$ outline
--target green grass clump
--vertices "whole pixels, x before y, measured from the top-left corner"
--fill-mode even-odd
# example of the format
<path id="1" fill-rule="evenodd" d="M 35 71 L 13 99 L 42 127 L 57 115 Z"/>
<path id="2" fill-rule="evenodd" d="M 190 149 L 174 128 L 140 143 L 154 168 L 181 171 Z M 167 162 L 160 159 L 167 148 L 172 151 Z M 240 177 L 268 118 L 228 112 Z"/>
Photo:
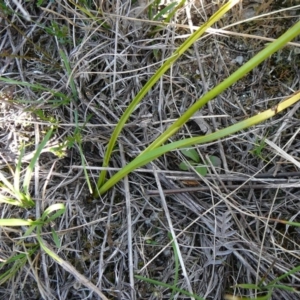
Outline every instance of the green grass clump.
<path id="1" fill-rule="evenodd" d="M 222 82 L 199 99 L 176 121 L 135 159 L 106 182 L 106 172 L 105 168 L 109 166 L 109 161 L 117 139 L 126 122 L 138 104 L 160 78 L 182 54 L 186 52 L 191 45 L 213 24 L 218 20 L 231 8 L 239 1 L 230 1 L 223 6 L 204 24 L 188 38 L 158 70 L 144 86 L 132 101 L 124 113 L 114 131 L 108 144 L 106 152 L 103 161 L 103 170 L 100 174 L 97 185 L 94 189 L 93 194 L 95 198 L 104 193 L 127 174 L 142 166 L 165 153 L 176 149 L 204 143 L 211 142 L 262 122 L 285 109 L 299 100 L 299 94 L 292 98 L 293 100 L 287 100 L 258 115 L 219 131 L 203 137 L 193 138 L 180 141 L 161 146 L 164 143 L 173 135 L 200 109 L 207 103 L 219 95 L 226 89 L 243 77 L 258 65 L 284 46 L 290 41 L 300 34 L 300 22 L 297 23 L 276 40 L 268 45 L 261 51 Z"/>

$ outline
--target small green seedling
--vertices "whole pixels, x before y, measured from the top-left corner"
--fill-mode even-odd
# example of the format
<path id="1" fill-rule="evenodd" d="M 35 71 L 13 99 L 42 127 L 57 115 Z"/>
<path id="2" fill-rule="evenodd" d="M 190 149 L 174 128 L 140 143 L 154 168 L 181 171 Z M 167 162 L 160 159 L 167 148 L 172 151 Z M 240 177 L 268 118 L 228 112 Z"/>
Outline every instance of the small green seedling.
<path id="1" fill-rule="evenodd" d="M 174 16 L 179 9 L 183 7 L 186 1 L 187 0 L 182 0 L 178 3 L 179 2 L 173 2 L 168 5 L 160 10 L 159 11 L 160 1 L 155 0 L 154 3 L 149 6 L 149 12 L 148 10 L 149 19 L 155 21 L 161 21 L 167 25 L 160 25 L 154 26 L 149 35 L 149 36 L 153 38 L 157 32 L 159 32 L 164 29 Z M 158 62 L 161 58 L 161 50 L 157 48 L 158 49 L 153 49 L 153 54 Z M 153 11 L 158 12 L 154 15 L 153 16 Z"/>
<path id="2" fill-rule="evenodd" d="M 50 35 L 51 36 L 55 36 L 60 44 L 65 45 L 71 44 L 72 41 L 71 40 L 69 36 L 68 29 L 68 27 L 64 25 L 65 26 L 62 26 L 58 23 L 54 21 L 52 21 L 51 24 L 51 26 L 45 28 L 46 33 Z"/>
<path id="3" fill-rule="evenodd" d="M 260 140 L 257 138 L 255 142 L 255 146 L 254 146 L 253 150 L 252 150 L 249 152 L 256 156 L 260 157 L 262 156 L 262 152 L 266 145 L 265 138 L 264 138 Z"/>
<path id="4" fill-rule="evenodd" d="M 191 167 L 197 171 L 201 176 L 206 176 L 207 174 L 207 165 L 211 164 L 216 167 L 220 166 L 221 164 L 221 160 L 216 156 L 209 156 L 207 161 L 203 162 L 202 161 L 198 153 L 194 148 L 189 148 L 191 149 L 180 149 L 181 153 L 189 159 L 188 161 L 184 161 L 180 163 L 179 168 L 184 171 L 190 170 L 192 168 Z"/>
<path id="5" fill-rule="evenodd" d="M 171 17 L 173 16 L 176 11 L 176 7 L 178 3 L 176 2 L 172 2 L 172 3 L 160 10 L 153 18 L 154 21 L 157 21 L 163 18 L 164 18 L 164 21 L 170 21 Z"/>
<path id="6" fill-rule="evenodd" d="M 263 161 L 267 162 L 268 160 L 267 158 L 268 156 L 264 150 L 266 149 L 266 138 L 261 138 L 263 139 L 257 138 L 256 138 L 253 149 L 250 151 L 249 152 L 253 155 L 259 158 Z"/>

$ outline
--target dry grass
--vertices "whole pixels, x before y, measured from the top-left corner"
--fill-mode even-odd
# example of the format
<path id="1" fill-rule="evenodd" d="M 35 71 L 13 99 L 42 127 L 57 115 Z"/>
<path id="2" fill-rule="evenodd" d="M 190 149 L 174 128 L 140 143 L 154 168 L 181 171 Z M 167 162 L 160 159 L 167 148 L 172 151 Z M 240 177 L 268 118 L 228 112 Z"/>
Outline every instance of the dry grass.
<path id="1" fill-rule="evenodd" d="M 210 167 L 208 176 L 201 178 L 194 172 L 181 172 L 178 165 L 185 159 L 180 151 L 170 153 L 130 176 L 100 199 L 90 201 L 79 148 L 82 147 L 89 178 L 95 186 L 106 146 L 114 126 L 131 100 L 160 65 L 197 25 L 206 20 L 219 6 L 208 1 L 191 1 L 177 12 L 173 24 L 153 34 L 156 23 L 148 21 L 147 9 L 129 1 L 105 1 L 98 6 L 88 1 L 62 1 L 58 4 L 50 2 L 38 6 L 29 2 L 23 5 L 24 12 L 18 11 L 12 1 L 6 12 L 2 1 L 0 18 L 1 46 L 0 76 L 10 81 L 1 83 L 2 95 L 0 117 L 1 172 L 12 181 L 10 169 L 14 169 L 21 142 L 27 145 L 23 163 L 25 169 L 53 117 L 57 122 L 56 134 L 41 156 L 32 180 L 31 192 L 37 204 L 35 209 L 27 210 L 1 205 L 1 218 L 38 218 L 49 205 L 64 202 L 67 212 L 52 226 L 61 238 L 61 248 L 55 248 L 49 232 L 51 228 L 45 228 L 43 237 L 67 264 L 74 267 L 83 277 L 74 277 L 67 267 L 59 265 L 41 251 L 29 256 L 20 270 L 1 286 L 0 299 L 100 299 L 84 282 L 89 281 L 110 299 L 170 299 L 171 290 L 135 279 L 134 273 L 173 285 L 175 272 L 174 255 L 169 233 L 175 238 L 180 264 L 178 287 L 207 299 L 223 299 L 224 294 L 255 296 L 260 294 L 250 289 L 234 288 L 235 284 L 269 282 L 300 264 L 298 229 L 273 222 L 272 218 L 299 222 L 299 113 L 298 106 L 267 122 L 225 140 L 197 148 L 203 159 L 210 154 L 221 158 L 222 167 Z M 266 43 L 265 38 L 276 38 L 294 24 L 299 14 L 299 7 L 290 9 L 297 1 L 269 1 L 261 5 L 256 1 L 243 1 L 174 65 L 145 98 L 124 128 L 111 162 L 111 174 L 135 157 L 202 94 L 220 82 L 261 49 Z M 298 47 L 288 46 L 268 60 L 208 105 L 175 136 L 174 140 L 206 133 L 225 127 L 272 106 L 299 88 L 299 37 Z M 0 231 L 1 260 L 29 250 L 36 241 L 33 236 L 18 244 L 25 228 L 5 228 Z M 299 295 L 280 289 L 273 289 L 273 299 L 298 299 Z M 52 147 L 61 145 L 66 141 L 74 145 L 63 149 L 65 156 L 60 158 L 48 150 Z M 299 287 L 300 279 L 297 273 L 280 282 L 295 288 Z M 70 77 L 60 51 L 68 57 L 72 72 Z M 71 140 L 79 131 L 81 142 Z M 73 77 L 77 91 L 70 89 Z M 17 84 L 13 81 L 27 82 L 33 85 Z M 26 11 L 32 18 L 26 20 Z"/>

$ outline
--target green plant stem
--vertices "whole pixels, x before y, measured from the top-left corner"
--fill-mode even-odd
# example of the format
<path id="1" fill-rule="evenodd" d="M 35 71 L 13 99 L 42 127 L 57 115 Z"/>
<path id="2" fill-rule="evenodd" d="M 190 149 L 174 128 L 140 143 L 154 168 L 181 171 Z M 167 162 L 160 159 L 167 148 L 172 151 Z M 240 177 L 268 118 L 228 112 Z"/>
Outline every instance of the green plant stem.
<path id="1" fill-rule="evenodd" d="M 148 151 L 156 148 L 161 145 L 176 132 L 200 109 L 207 103 L 214 98 L 220 94 L 226 89 L 236 82 L 248 73 L 254 68 L 274 53 L 285 46 L 289 42 L 293 39 L 300 34 L 300 21 L 297 23 L 280 37 L 269 45 L 246 63 L 236 71 L 217 86 L 200 98 L 176 121 L 162 134 L 150 145 L 143 151 L 140 155 Z"/>
<path id="2" fill-rule="evenodd" d="M 263 112 L 255 116 L 220 130 L 208 135 L 204 136 L 200 136 L 182 140 L 168 144 L 152 150 L 145 152 L 141 155 L 137 157 L 118 172 L 112 177 L 99 189 L 99 193 L 102 194 L 104 193 L 113 186 L 120 180 L 137 168 L 142 166 L 152 161 L 162 155 L 168 152 L 172 151 L 176 149 L 189 147 L 196 144 L 202 144 L 218 140 L 219 139 L 228 136 L 237 132 L 244 129 L 260 123 L 272 117 L 276 114 L 282 111 L 288 107 L 296 103 L 300 98 L 300 91 L 299 91 L 286 100 L 278 104 L 277 106 Z"/>
<path id="3" fill-rule="evenodd" d="M 107 167 L 115 144 L 118 137 L 126 122 L 138 104 L 147 93 L 158 80 L 185 51 L 202 35 L 210 27 L 217 21 L 233 6 L 239 2 L 239 0 L 232 0 L 223 6 L 204 24 L 187 39 L 174 53 L 157 71 L 147 82 L 133 100 L 127 108 L 122 116 L 111 137 L 107 147 L 105 155 L 103 161 L 103 167 Z M 98 190 L 104 183 L 105 181 L 107 170 L 103 170 L 100 174 L 95 191 L 94 190 L 93 196 L 96 197 L 99 195 Z"/>

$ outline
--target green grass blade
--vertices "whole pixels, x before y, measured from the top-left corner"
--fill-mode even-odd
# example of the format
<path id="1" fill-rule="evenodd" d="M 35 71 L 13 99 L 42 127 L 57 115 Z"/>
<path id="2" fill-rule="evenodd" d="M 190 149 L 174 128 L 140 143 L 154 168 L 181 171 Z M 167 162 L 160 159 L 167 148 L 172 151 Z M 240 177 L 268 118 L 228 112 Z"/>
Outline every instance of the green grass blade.
<path id="1" fill-rule="evenodd" d="M 44 223 L 40 221 L 39 220 L 35 221 L 30 220 L 16 219 L 0 219 L 0 226 L 16 227 L 17 226 L 30 226 L 41 225 Z"/>
<path id="2" fill-rule="evenodd" d="M 269 283 L 268 286 L 270 286 L 274 285 L 281 280 L 286 278 L 287 277 L 296 273 L 300 271 L 300 266 L 298 266 L 296 267 L 282 275 L 278 277 Z"/>
<path id="3" fill-rule="evenodd" d="M 58 204 L 54 204 L 47 208 L 42 215 L 41 219 L 42 219 L 43 222 L 49 222 L 54 220 L 60 216 L 64 213 L 66 208 L 65 208 L 64 204 L 60 203 L 56 203 Z M 57 211 L 56 213 L 51 216 L 50 215 L 50 214 L 55 211 Z"/>
<path id="4" fill-rule="evenodd" d="M 180 292 L 180 293 L 190 297 L 193 297 L 198 300 L 204 300 L 204 298 L 198 296 L 193 294 L 191 294 L 187 291 L 162 282 L 155 280 L 144 277 L 139 275 L 135 275 L 135 278 L 139 279 L 152 284 L 164 287 L 175 290 L 175 291 Z"/>
<path id="5" fill-rule="evenodd" d="M 107 300 L 109 299 L 92 283 L 83 276 L 69 263 L 60 258 L 55 252 L 51 250 L 43 240 L 41 237 L 41 229 L 39 226 L 37 229 L 37 239 L 41 248 L 54 260 L 62 267 L 71 274 L 80 282 L 84 285 L 89 289 L 98 295 L 100 299 Z"/>
<path id="6" fill-rule="evenodd" d="M 61 49 L 60 51 L 60 55 L 63 61 L 68 74 L 70 78 L 69 80 L 70 84 L 70 85 L 74 99 L 78 100 L 78 95 L 75 84 L 71 69 L 69 62 L 65 54 Z M 84 156 L 81 145 L 81 141 L 79 139 L 78 144 L 78 148 L 80 153 L 81 159 L 81 161 L 83 168 L 87 184 L 88 184 L 89 190 L 91 194 L 92 192 L 92 188 L 87 171 L 84 159 Z M 75 120 L 76 128 L 74 135 L 79 135 L 80 130 L 78 124 L 78 112 L 76 108 L 74 111 L 74 116 Z"/>
<path id="7" fill-rule="evenodd" d="M 51 229 L 53 240 L 57 248 L 60 248 L 61 246 L 61 242 L 58 236 L 58 235 L 52 227 Z"/>
<path id="8" fill-rule="evenodd" d="M 251 297 L 252 298 L 246 297 L 237 297 L 239 296 L 228 295 L 228 294 L 224 296 L 224 299 L 227 300 L 268 300 L 270 299 L 272 295 L 272 291 L 269 291 L 267 295 L 263 296 L 260 296 L 255 298 Z"/>
<path id="9" fill-rule="evenodd" d="M 24 240 L 26 238 L 33 233 L 33 232 L 36 228 L 38 226 L 30 226 L 26 231 L 22 237 Z"/>
<path id="10" fill-rule="evenodd" d="M 186 1 L 187 0 L 184 0 L 180 1 L 178 5 L 175 8 L 175 9 L 170 12 L 167 16 L 164 21 L 166 22 L 170 22 L 170 21 L 177 11 L 182 7 L 183 7 Z"/>
<path id="11" fill-rule="evenodd" d="M 285 285 L 270 285 L 266 286 L 266 288 L 271 289 L 279 289 L 287 291 L 294 293 L 298 293 L 299 295 L 299 290 L 298 292 L 297 288 L 295 288 Z"/>
<path id="12" fill-rule="evenodd" d="M 0 285 L 2 286 L 3 283 L 12 278 L 24 267 L 27 261 L 27 257 L 33 255 L 36 251 L 38 248 L 38 246 L 35 246 L 26 253 L 22 253 L 20 254 L 14 255 L 7 259 L 2 263 L 0 265 L 0 270 L 9 264 L 13 264 L 8 270 L 3 273 L 4 272 L 1 272 L 0 277 Z"/>
<path id="13" fill-rule="evenodd" d="M 224 81 L 200 98 L 176 121 L 161 135 L 149 146 L 140 155 L 150 150 L 158 147 L 161 145 L 184 125 L 192 116 L 208 102 L 213 99 L 252 70 L 252 69 L 258 65 L 274 53 L 283 47 L 298 35 L 300 34 L 300 21 L 288 30 L 280 37 L 269 45 L 246 63 L 235 72 L 227 78 Z"/>
<path id="14" fill-rule="evenodd" d="M 15 191 L 14 187 L 4 176 L 0 171 L 0 180 L 3 184 L 4 185 L 3 189 L 4 187 L 7 191 L 8 192 L 11 194 L 13 194 Z M 1 189 L 2 188 L 2 184 L 0 184 Z"/>
<path id="15" fill-rule="evenodd" d="M 48 91 L 53 91 L 51 90 L 38 84 L 34 84 L 26 82 L 24 82 L 8 78 L 2 77 L 0 75 L 0 81 L 2 81 L 8 84 L 15 85 L 19 85 L 29 87 L 35 89 L 35 90 Z"/>
<path id="16" fill-rule="evenodd" d="M 21 171 L 22 159 L 24 155 L 25 151 L 25 147 L 22 145 L 20 150 L 20 154 L 18 160 L 18 164 L 17 162 L 16 169 L 14 175 L 14 190 L 16 191 L 20 191 L 20 175 Z"/>
<path id="17" fill-rule="evenodd" d="M 168 59 L 165 62 L 157 71 L 147 82 L 133 100 L 127 108 L 118 123 L 113 132 L 107 147 L 105 155 L 103 161 L 103 167 L 107 167 L 115 144 L 118 137 L 126 122 L 138 104 L 142 99 L 159 79 L 171 66 L 189 47 L 195 43 L 200 36 L 204 34 L 204 32 L 223 16 L 234 5 L 240 1 L 238 0 L 232 0 L 223 6 L 205 23 L 186 40 L 179 48 L 175 50 L 174 54 Z M 98 189 L 102 186 L 105 180 L 107 171 L 103 170 L 100 174 L 97 184 Z M 94 191 L 94 197 L 98 196 L 97 187 Z"/>
<path id="18" fill-rule="evenodd" d="M 16 206 L 25 208 L 26 206 L 25 204 L 18 200 L 13 199 L 2 195 L 0 195 L 0 203 L 5 203 L 7 204 Z"/>
<path id="19" fill-rule="evenodd" d="M 77 102 L 78 96 L 78 95 L 76 87 L 72 73 L 68 58 L 66 56 L 63 50 L 59 50 L 59 53 L 63 62 L 67 72 L 70 78 L 69 79 L 71 89 L 73 97 Z"/>
<path id="20" fill-rule="evenodd" d="M 52 135 L 53 129 L 51 128 L 47 133 L 42 141 L 38 147 L 33 157 L 30 162 L 29 166 L 28 167 L 24 178 L 23 187 L 25 193 L 29 198 L 29 187 L 32 174 L 33 171 L 36 163 L 42 151 L 46 145 Z"/>
<path id="21" fill-rule="evenodd" d="M 166 14 L 170 11 L 171 13 L 171 11 L 177 4 L 177 2 L 174 2 L 170 4 L 164 8 L 158 13 L 153 17 L 153 20 L 157 21 Z"/>
<path id="22" fill-rule="evenodd" d="M 263 112 L 255 116 L 225 128 L 218 131 L 205 136 L 195 137 L 171 143 L 152 150 L 145 152 L 141 155 L 137 157 L 131 162 L 123 168 L 118 172 L 111 178 L 99 189 L 99 193 L 103 194 L 125 176 L 137 168 L 142 166 L 152 161 L 162 155 L 170 151 L 181 148 L 184 148 L 199 144 L 203 144 L 217 140 L 235 133 L 239 131 L 260 123 L 274 116 L 275 114 L 280 112 L 299 101 L 300 99 L 300 91 L 299 91 L 286 100 L 278 104 L 277 106 Z"/>

